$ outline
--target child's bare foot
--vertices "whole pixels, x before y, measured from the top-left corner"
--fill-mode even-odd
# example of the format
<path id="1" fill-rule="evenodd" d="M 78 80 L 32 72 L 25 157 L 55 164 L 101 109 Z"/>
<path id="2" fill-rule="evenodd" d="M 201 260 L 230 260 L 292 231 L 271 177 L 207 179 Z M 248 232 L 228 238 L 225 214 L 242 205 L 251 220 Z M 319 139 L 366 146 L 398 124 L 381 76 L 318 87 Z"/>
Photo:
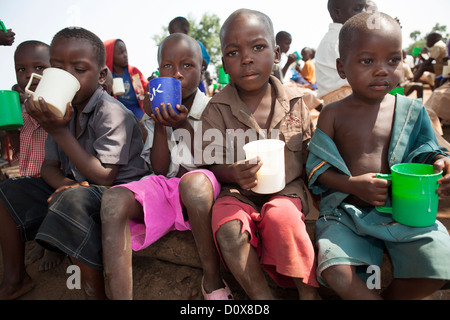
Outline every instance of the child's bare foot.
<path id="1" fill-rule="evenodd" d="M 39 267 L 39 271 L 47 271 L 55 267 L 61 263 L 65 256 L 65 254 L 62 254 L 54 252 L 49 250 L 45 250 L 44 253 L 41 263 Z"/>
<path id="2" fill-rule="evenodd" d="M 26 266 L 31 264 L 43 257 L 44 253 L 44 248 L 36 243 L 35 243 L 34 247 L 26 254 L 25 259 L 25 264 Z"/>
<path id="3" fill-rule="evenodd" d="M 28 275 L 18 283 L 12 284 L 8 284 L 4 282 L 0 285 L 0 300 L 12 300 L 16 299 L 25 294 L 33 289 L 34 285 L 34 284 L 31 278 Z"/>

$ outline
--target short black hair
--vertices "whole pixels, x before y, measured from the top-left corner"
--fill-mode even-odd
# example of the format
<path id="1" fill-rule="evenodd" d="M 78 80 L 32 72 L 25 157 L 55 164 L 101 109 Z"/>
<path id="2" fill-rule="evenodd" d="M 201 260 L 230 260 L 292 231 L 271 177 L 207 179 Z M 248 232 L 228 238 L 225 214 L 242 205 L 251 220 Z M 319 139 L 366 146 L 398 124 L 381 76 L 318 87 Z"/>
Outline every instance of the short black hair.
<path id="1" fill-rule="evenodd" d="M 442 35 L 436 32 L 433 32 L 429 34 L 426 37 L 426 39 L 432 41 L 434 43 L 438 42 L 438 41 L 442 40 Z"/>
<path id="2" fill-rule="evenodd" d="M 106 50 L 104 45 L 100 38 L 92 32 L 86 29 L 79 27 L 67 27 L 58 32 L 53 38 L 51 45 L 51 47 L 56 39 L 61 38 L 69 39 L 73 38 L 86 40 L 91 44 L 94 50 L 98 66 L 102 69 L 105 65 L 106 61 Z"/>
<path id="3" fill-rule="evenodd" d="M 222 43 L 224 36 L 225 33 L 230 24 L 238 17 L 242 15 L 252 15 L 258 18 L 267 28 L 270 36 L 270 40 L 272 41 L 273 45 L 275 45 L 275 38 L 273 25 L 272 21 L 269 16 L 261 12 L 255 10 L 247 9 L 239 9 L 235 11 L 226 19 L 226 20 L 223 24 L 221 29 L 220 32 L 220 39 L 221 43 Z"/>
<path id="4" fill-rule="evenodd" d="M 184 34 L 188 34 L 190 30 L 190 24 L 188 20 L 185 17 L 179 16 L 170 21 L 168 27 L 169 31 L 174 28 L 183 30 L 186 33 Z"/>
<path id="5" fill-rule="evenodd" d="M 281 31 L 277 33 L 275 39 L 277 44 L 284 40 L 285 39 L 292 39 L 292 35 L 289 32 L 285 31 Z"/>
<path id="6" fill-rule="evenodd" d="M 368 12 L 362 12 L 350 18 L 343 26 L 340 32 L 339 37 L 339 49 L 340 57 L 343 58 L 345 54 L 345 50 L 351 49 L 351 44 L 356 34 L 369 30 L 370 30 L 368 21 L 374 18 L 373 14 Z M 386 14 L 378 11 L 379 16 L 377 16 L 377 20 L 379 18 L 380 28 L 383 28 L 383 23 L 385 27 L 386 24 L 398 26 L 400 29 L 400 25 L 397 20 Z"/>
<path id="7" fill-rule="evenodd" d="M 23 42 L 18 45 L 15 51 L 15 55 L 21 50 L 27 47 L 35 48 L 40 47 L 41 47 L 45 48 L 49 50 L 50 46 L 47 44 L 41 41 L 35 40 L 28 40 Z"/>
<path id="8" fill-rule="evenodd" d="M 157 58 L 158 64 L 160 63 L 162 59 L 161 54 L 163 46 L 164 48 L 165 43 L 172 39 L 178 39 L 178 41 L 185 41 L 187 42 L 194 48 L 198 51 L 198 55 L 200 60 L 203 61 L 202 51 L 200 46 L 198 42 L 190 36 L 183 33 L 175 33 L 166 37 L 161 43 L 158 48 Z"/>

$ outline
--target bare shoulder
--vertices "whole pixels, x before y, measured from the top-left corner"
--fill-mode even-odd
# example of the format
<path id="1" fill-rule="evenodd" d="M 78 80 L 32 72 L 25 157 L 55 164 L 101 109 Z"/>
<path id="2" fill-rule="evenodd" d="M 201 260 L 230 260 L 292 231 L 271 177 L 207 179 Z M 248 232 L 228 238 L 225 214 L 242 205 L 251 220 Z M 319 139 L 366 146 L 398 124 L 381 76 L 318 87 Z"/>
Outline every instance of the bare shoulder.
<path id="1" fill-rule="evenodd" d="M 331 138 L 333 139 L 334 135 L 334 126 L 337 115 L 341 112 L 345 104 L 341 101 L 331 103 L 323 107 L 320 113 L 318 120 L 317 127 Z"/>

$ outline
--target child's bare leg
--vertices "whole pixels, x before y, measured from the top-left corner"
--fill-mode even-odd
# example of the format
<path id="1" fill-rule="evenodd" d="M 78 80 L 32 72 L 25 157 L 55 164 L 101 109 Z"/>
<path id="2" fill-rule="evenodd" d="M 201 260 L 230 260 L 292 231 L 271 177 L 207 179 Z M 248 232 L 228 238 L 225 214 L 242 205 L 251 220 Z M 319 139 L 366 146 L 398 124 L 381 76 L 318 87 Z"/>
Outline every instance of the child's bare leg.
<path id="1" fill-rule="evenodd" d="M 0 242 L 3 258 L 3 277 L 2 282 L 0 285 L 0 300 L 15 299 L 28 292 L 33 288 L 33 284 L 32 280 L 26 271 L 24 263 L 24 256 L 25 248 L 17 225 L 10 215 L 4 204 L 0 200 Z"/>
<path id="2" fill-rule="evenodd" d="M 393 280 L 386 290 L 382 294 L 383 298 L 388 299 L 415 300 L 422 299 L 434 293 L 442 288 L 446 281 L 438 279 L 400 279 L 398 278 Z"/>
<path id="3" fill-rule="evenodd" d="M 94 269 L 84 264 L 71 256 L 71 261 L 80 268 L 81 278 L 81 284 L 85 294 L 86 299 L 91 300 L 98 300 L 107 299 L 105 291 L 104 281 L 103 274 L 103 270 Z"/>
<path id="4" fill-rule="evenodd" d="M 104 267 L 112 297 L 112 299 L 129 300 L 133 299 L 132 256 L 131 239 L 129 222 L 130 218 L 143 214 L 142 206 L 135 200 L 134 193 L 125 188 L 118 187 L 105 191 L 102 197 L 101 217 L 102 221 L 102 239 Z"/>
<path id="5" fill-rule="evenodd" d="M 305 284 L 301 278 L 293 278 L 295 284 L 298 290 L 299 294 L 299 299 L 302 300 L 321 300 L 321 298 L 318 292 L 317 288 Z"/>
<path id="6" fill-rule="evenodd" d="M 337 266 L 332 266 L 326 269 L 322 272 L 322 276 L 328 284 L 342 299 L 351 300 L 364 300 L 381 299 L 380 295 L 379 295 L 374 291 L 368 288 L 366 283 L 357 275 L 355 271 L 355 267 L 347 265 L 335 265 Z"/>
<path id="7" fill-rule="evenodd" d="M 211 212 L 214 199 L 213 189 L 210 180 L 202 173 L 193 173 L 183 177 L 180 182 L 179 186 L 179 190 L 182 201 L 187 210 L 191 227 L 201 262 L 203 271 L 203 282 L 204 290 L 208 293 L 224 287 L 220 272 L 220 258 L 217 252 L 213 238 L 211 226 Z"/>
<path id="8" fill-rule="evenodd" d="M 269 300 L 274 298 L 265 278 L 265 276 L 259 262 L 259 258 L 255 250 L 251 245 L 249 241 L 249 236 L 247 232 L 241 233 L 242 225 L 241 221 L 233 220 L 221 226 L 216 233 L 216 238 L 219 244 L 220 250 L 223 258 L 231 272 L 250 298 L 254 300 Z"/>

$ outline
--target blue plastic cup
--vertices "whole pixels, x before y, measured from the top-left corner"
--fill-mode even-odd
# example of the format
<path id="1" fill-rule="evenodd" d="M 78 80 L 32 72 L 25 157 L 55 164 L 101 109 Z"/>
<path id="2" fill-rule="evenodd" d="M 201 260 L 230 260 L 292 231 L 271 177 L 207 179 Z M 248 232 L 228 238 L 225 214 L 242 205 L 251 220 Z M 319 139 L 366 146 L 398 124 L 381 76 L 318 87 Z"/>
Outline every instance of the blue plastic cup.
<path id="1" fill-rule="evenodd" d="M 170 104 L 173 110 L 179 115 L 179 111 L 176 107 L 176 105 L 181 105 L 182 99 L 182 92 L 181 81 L 175 78 L 167 77 L 161 77 L 153 79 L 149 82 L 149 95 L 151 103 L 152 112 L 155 113 L 155 107 L 161 108 L 161 103 L 164 103 L 168 109 L 168 104 Z"/>

